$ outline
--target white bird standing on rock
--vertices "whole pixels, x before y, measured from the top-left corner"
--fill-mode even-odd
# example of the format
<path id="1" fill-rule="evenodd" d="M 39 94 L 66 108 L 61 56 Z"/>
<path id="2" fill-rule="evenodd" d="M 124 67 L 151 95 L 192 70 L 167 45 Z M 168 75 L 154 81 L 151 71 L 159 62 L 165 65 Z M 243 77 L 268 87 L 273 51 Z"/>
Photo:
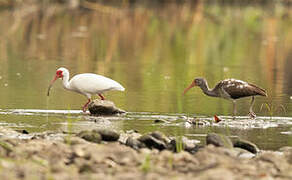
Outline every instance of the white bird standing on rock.
<path id="1" fill-rule="evenodd" d="M 85 95 L 88 99 L 87 103 L 83 106 L 83 112 L 85 112 L 88 106 L 88 105 L 91 101 L 91 96 L 97 94 L 100 96 L 101 100 L 104 100 L 105 98 L 102 94 L 103 92 L 113 90 L 122 91 L 126 90 L 125 89 L 122 85 L 115 81 L 109 78 L 105 77 L 104 76 L 91 73 L 85 73 L 76 75 L 69 80 L 69 72 L 66 68 L 60 67 L 62 68 L 57 69 L 56 74 L 54 78 L 49 85 L 47 94 L 49 97 L 49 93 L 51 88 L 53 84 L 58 78 L 62 78 L 63 83 L 63 87 L 68 90 L 76 92 Z"/>

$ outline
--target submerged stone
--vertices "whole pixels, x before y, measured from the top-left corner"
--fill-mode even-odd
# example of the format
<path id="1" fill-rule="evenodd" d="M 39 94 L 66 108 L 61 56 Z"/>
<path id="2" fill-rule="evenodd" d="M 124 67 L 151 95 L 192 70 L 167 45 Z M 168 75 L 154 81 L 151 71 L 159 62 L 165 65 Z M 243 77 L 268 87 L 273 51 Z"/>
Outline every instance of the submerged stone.
<path id="1" fill-rule="evenodd" d="M 259 152 L 259 148 L 253 143 L 246 140 L 239 139 L 235 141 L 233 145 L 235 146 L 233 147 L 236 147 L 244 149 L 252 153 L 257 154 Z"/>
<path id="2" fill-rule="evenodd" d="M 137 139 L 141 142 L 144 143 L 147 147 L 152 149 L 153 148 L 160 150 L 163 150 L 167 148 L 167 147 L 166 143 L 162 140 L 160 140 L 154 137 L 149 134 L 145 134 L 147 135 L 144 135 Z"/>
<path id="3" fill-rule="evenodd" d="M 162 133 L 158 131 L 153 131 L 155 132 L 151 132 L 149 135 L 155 138 L 164 142 L 165 143 L 169 143 L 170 141 L 170 139 Z"/>
<path id="4" fill-rule="evenodd" d="M 88 107 L 90 114 L 95 115 L 113 115 L 125 113 L 126 111 L 123 110 L 116 107 L 114 103 L 112 101 L 104 100 L 95 99 L 90 103 Z"/>
<path id="5" fill-rule="evenodd" d="M 168 121 L 166 120 L 160 119 L 156 119 L 155 118 L 154 123 L 168 123 Z"/>
<path id="6" fill-rule="evenodd" d="M 83 139 L 87 141 L 93 142 L 96 143 L 100 143 L 102 139 L 101 135 L 99 133 L 91 131 L 82 131 L 76 136 L 78 136 Z"/>
<path id="7" fill-rule="evenodd" d="M 94 130 L 92 131 L 100 134 L 103 141 L 117 141 L 119 139 L 120 135 L 120 134 L 112 130 L 104 129 L 100 129 L 98 130 Z"/>
<path id="8" fill-rule="evenodd" d="M 183 150 L 188 152 L 192 154 L 196 153 L 198 150 L 198 149 L 203 147 L 203 146 L 196 144 L 199 142 L 196 140 L 191 140 L 186 137 L 182 136 L 183 137 L 177 137 L 174 139 L 172 139 L 168 145 L 168 149 L 174 152 L 179 152 Z"/>
<path id="9" fill-rule="evenodd" d="M 22 130 L 15 130 L 18 132 L 24 134 L 28 134 L 30 133 L 26 130 L 24 129 Z"/>
<path id="10" fill-rule="evenodd" d="M 186 122 L 188 125 L 186 126 L 206 126 L 210 125 L 210 121 L 209 123 L 208 121 L 197 118 L 193 118 L 191 119 L 187 119 Z"/>
<path id="11" fill-rule="evenodd" d="M 139 148 L 144 148 L 146 147 L 145 144 L 136 139 L 132 137 L 128 137 L 125 144 L 126 145 L 136 150 L 141 149 Z"/>
<path id="12" fill-rule="evenodd" d="M 170 139 L 162 133 L 158 131 L 155 131 L 148 134 L 142 136 L 137 139 L 148 147 L 148 148 L 154 148 L 160 150 L 161 150 L 167 149 L 169 142 L 170 144 Z"/>
<path id="13" fill-rule="evenodd" d="M 213 144 L 214 146 L 221 147 L 232 148 L 233 146 L 232 142 L 227 136 L 220 134 L 213 133 L 209 133 L 206 138 L 206 142 L 208 146 L 208 144 Z"/>

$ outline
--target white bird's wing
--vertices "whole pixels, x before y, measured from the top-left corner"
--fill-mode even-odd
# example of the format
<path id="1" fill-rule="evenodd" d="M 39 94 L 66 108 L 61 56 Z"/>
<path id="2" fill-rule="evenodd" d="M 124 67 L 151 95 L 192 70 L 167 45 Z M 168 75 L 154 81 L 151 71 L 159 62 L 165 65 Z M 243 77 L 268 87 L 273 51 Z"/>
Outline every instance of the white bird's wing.
<path id="1" fill-rule="evenodd" d="M 75 91 L 79 92 L 83 94 L 87 93 L 91 94 L 95 94 L 100 93 L 107 91 L 112 90 L 124 91 L 125 89 L 122 85 L 115 81 L 109 78 L 105 77 L 104 76 L 90 73 L 86 73 L 82 74 L 79 74 L 74 76 L 70 81 L 70 88 Z"/>

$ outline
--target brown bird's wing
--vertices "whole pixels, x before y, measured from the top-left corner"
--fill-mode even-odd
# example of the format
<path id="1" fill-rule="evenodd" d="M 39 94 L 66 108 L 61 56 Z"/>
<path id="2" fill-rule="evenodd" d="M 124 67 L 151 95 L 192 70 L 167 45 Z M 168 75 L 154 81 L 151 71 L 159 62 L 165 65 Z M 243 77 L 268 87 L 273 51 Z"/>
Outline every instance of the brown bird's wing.
<path id="1" fill-rule="evenodd" d="M 253 84 L 249 83 L 248 82 L 249 86 L 250 86 L 254 89 L 253 90 L 258 94 L 256 95 L 267 96 L 266 90 L 264 90 L 264 89 L 257 86 Z"/>
<path id="2" fill-rule="evenodd" d="M 253 96 L 258 95 L 267 96 L 265 90 L 254 85 L 240 80 L 230 79 L 226 79 L 228 80 L 224 80 L 217 84 L 215 88 L 220 88 L 224 90 L 232 99 L 236 99 L 249 96 Z"/>

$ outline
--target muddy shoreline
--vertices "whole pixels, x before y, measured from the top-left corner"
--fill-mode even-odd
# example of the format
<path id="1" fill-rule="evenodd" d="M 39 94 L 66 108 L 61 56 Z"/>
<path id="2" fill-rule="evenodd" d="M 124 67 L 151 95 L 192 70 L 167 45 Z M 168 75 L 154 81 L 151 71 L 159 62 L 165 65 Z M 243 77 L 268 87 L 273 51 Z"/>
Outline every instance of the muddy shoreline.
<path id="1" fill-rule="evenodd" d="M 0 138 L 0 165 L 1 169 L 0 174 L 0 179 L 191 179 L 257 179 L 261 178 L 268 179 L 292 179 L 292 147 L 284 147 L 276 151 L 267 151 L 259 150 L 252 152 L 245 148 L 230 147 L 230 142 L 224 136 L 213 134 L 209 135 L 208 145 L 203 146 L 187 140 L 183 140 L 180 142 L 172 143 L 176 149 L 170 149 L 167 145 L 171 144 L 173 140 L 158 132 L 154 132 L 142 135 L 136 132 L 129 132 L 125 133 L 103 130 L 84 131 L 77 134 L 48 132 L 31 134 L 25 131 L 21 131 L 17 132 L 11 129 L 0 127 Z M 144 143 L 144 146 L 135 144 L 135 140 Z M 152 142 L 160 144 L 160 146 L 154 146 Z M 166 146 L 163 149 L 163 141 Z M 132 143 L 128 142 L 131 137 Z M 190 147 L 193 151 L 185 148 Z"/>

